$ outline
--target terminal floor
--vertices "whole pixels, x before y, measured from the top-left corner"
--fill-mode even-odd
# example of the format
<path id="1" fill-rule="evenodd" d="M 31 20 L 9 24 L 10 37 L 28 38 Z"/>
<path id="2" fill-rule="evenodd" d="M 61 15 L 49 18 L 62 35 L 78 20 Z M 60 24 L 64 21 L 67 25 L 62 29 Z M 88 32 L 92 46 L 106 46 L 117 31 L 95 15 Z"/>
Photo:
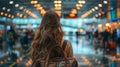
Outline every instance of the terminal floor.
<path id="1" fill-rule="evenodd" d="M 77 38 L 74 36 L 64 36 L 64 39 L 69 40 L 71 42 L 73 49 L 74 56 L 77 58 L 78 63 L 79 67 L 120 67 L 120 58 L 118 57 L 116 58 L 114 54 L 117 52 L 113 51 L 112 50 L 111 54 L 103 54 L 103 51 L 102 50 L 98 50 L 96 53 L 96 49 L 95 51 L 93 44 L 93 40 L 92 39 L 88 40 L 85 36 L 81 36 L 78 38 Z M 22 61 L 18 63 L 14 62 L 8 62 L 10 61 L 6 60 L 6 57 L 1 58 L 4 60 L 0 61 L 0 67 L 28 67 L 25 65 L 29 59 L 29 56 L 25 55 L 27 54 L 22 54 L 23 61 L 22 59 Z M 15 51 L 15 54 L 16 52 L 19 57 L 20 54 L 20 52 L 21 54 L 23 50 L 21 51 Z M 0 57 L 5 56 L 3 55 L 8 54 L 8 52 L 4 53 L 0 52 L 1 56 Z M 8 55 L 7 58 L 8 60 Z M 21 48 L 20 46 L 19 48 Z"/>

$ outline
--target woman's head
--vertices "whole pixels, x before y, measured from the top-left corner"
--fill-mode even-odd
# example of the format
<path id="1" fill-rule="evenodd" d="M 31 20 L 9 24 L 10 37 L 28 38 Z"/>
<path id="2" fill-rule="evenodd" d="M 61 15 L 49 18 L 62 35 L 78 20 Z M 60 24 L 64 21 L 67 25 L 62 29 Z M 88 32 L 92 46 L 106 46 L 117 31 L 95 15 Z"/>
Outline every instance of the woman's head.
<path id="1" fill-rule="evenodd" d="M 51 46 L 56 45 L 61 45 L 61 44 L 63 37 L 64 34 L 62 28 L 61 29 L 60 19 L 58 15 L 57 16 L 56 12 L 52 11 L 49 11 L 43 16 L 40 27 L 38 29 L 36 33 L 35 31 L 35 36 L 33 42 L 32 43 L 33 53 L 36 53 L 42 50 L 47 49 Z"/>

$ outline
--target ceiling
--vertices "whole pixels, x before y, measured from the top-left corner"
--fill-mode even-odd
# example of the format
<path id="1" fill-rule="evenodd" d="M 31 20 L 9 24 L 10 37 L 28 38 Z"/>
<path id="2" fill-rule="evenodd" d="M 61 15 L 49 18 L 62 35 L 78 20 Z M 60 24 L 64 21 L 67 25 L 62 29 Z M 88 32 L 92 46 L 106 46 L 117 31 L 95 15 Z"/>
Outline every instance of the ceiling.
<path id="1" fill-rule="evenodd" d="M 16 14 L 18 13 L 24 15 L 22 16 L 27 16 L 24 18 L 35 18 L 37 15 L 37 18 L 40 18 L 41 17 L 40 10 L 38 10 L 33 6 L 35 5 L 31 4 L 31 1 L 33 1 L 33 0 L 0 0 L 0 12 L 3 12 L 9 14 L 14 15 L 14 18 L 23 18 L 25 17 L 21 17 Z M 77 9 L 77 14 L 75 14 L 79 17 L 80 17 L 85 14 L 89 11 L 93 9 L 92 8 L 96 7 L 95 6 L 99 8 L 97 9 L 96 10 L 91 12 L 82 18 L 91 18 L 95 16 L 97 14 L 102 12 L 105 14 L 101 14 L 101 15 L 97 17 L 100 18 L 105 18 L 106 16 L 106 12 L 108 11 L 107 7 L 108 9 L 108 4 L 104 4 L 103 1 L 105 0 L 84 0 L 85 2 L 86 3 L 81 5 L 83 6 L 79 8 L 81 9 Z M 61 9 L 62 17 L 64 17 L 66 15 L 70 14 L 72 9 L 75 8 L 76 10 L 76 3 L 77 5 L 80 0 L 61 0 L 61 5 L 62 5 Z M 34 0 L 34 1 L 38 1 L 37 5 L 38 4 L 43 5 L 41 6 L 45 9 L 54 8 L 54 1 L 57 1 L 55 0 Z M 34 14 L 34 17 L 32 14 L 32 16 L 25 12 L 24 9 L 28 10 Z M 99 7 L 98 4 L 102 4 L 102 7 Z M 10 4 L 10 1 L 14 2 L 12 3 L 14 4 Z M 18 7 L 15 7 L 15 4 L 20 4 L 16 6 Z M 23 7 L 23 9 L 20 9 L 20 7 Z M 6 16 L 4 15 L 0 15 L 1 16 Z M 58 1 L 60 0 L 56 0 Z"/>

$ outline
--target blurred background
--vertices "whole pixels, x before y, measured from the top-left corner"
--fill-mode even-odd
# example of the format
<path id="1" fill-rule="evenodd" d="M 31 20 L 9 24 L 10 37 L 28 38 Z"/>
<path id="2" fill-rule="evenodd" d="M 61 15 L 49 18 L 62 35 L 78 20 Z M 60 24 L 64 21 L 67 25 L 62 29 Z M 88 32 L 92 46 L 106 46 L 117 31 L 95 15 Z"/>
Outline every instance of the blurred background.
<path id="1" fill-rule="evenodd" d="M 30 67 L 32 62 L 30 58 L 30 54 L 31 48 L 30 46 L 35 32 L 39 26 L 41 22 L 42 17 L 46 12 L 46 11 L 50 9 L 54 9 L 57 13 L 61 19 L 60 18 L 60 22 L 62 25 L 63 30 L 65 33 L 64 39 L 70 41 L 72 45 L 73 49 L 74 55 L 78 61 L 79 67 L 120 67 L 120 0 L 0 0 L 0 67 Z"/>

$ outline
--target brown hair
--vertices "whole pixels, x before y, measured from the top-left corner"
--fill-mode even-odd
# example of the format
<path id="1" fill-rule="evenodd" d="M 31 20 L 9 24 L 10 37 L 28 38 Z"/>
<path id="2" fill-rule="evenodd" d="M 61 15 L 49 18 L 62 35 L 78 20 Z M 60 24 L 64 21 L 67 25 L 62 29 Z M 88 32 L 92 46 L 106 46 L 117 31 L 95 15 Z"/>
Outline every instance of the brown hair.
<path id="1" fill-rule="evenodd" d="M 35 62 L 36 59 L 41 58 L 45 58 L 49 48 L 54 45 L 61 45 L 61 44 L 63 37 L 64 34 L 62 30 L 60 22 L 59 23 L 60 19 L 59 16 L 53 11 L 49 11 L 43 16 L 42 21 L 40 26 L 35 34 L 35 36 L 32 43 L 32 52 L 31 57 L 33 62 Z"/>

